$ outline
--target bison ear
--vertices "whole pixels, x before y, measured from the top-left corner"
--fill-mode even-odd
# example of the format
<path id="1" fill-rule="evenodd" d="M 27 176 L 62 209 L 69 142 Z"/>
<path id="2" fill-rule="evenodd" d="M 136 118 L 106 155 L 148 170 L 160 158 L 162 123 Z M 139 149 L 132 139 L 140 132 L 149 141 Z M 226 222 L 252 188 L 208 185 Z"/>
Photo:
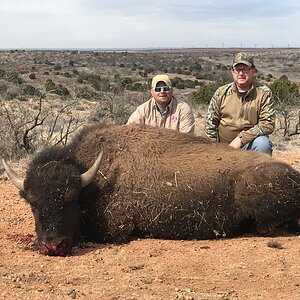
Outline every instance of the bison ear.
<path id="1" fill-rule="evenodd" d="M 85 172 L 86 173 L 81 174 L 81 184 L 82 188 L 86 186 L 93 180 L 96 175 L 97 172 L 99 168 L 103 153 L 104 152 L 101 152 L 91 168 Z"/>
<path id="2" fill-rule="evenodd" d="M 2 159 L 2 163 L 8 176 L 11 181 L 20 191 L 24 191 L 24 179 L 17 175 L 11 168 L 7 163 L 5 159 Z"/>

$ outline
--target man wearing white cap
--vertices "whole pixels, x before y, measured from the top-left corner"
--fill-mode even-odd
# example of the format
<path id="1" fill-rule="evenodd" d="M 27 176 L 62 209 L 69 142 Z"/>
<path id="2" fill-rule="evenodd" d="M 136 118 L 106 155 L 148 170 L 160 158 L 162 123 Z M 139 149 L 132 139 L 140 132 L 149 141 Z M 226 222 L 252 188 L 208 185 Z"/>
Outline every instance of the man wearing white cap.
<path id="1" fill-rule="evenodd" d="M 217 89 L 212 98 L 209 105 L 205 130 L 206 136 L 215 141 L 227 143 L 234 148 L 240 148 L 246 150 L 252 150 L 272 155 L 272 143 L 268 136 L 274 131 L 275 119 L 275 111 L 271 91 L 266 85 L 257 85 L 254 81 L 256 70 L 253 59 L 250 55 L 244 52 L 240 52 L 235 55 L 231 69 L 231 74 L 233 78 L 233 82 Z"/>
<path id="2" fill-rule="evenodd" d="M 140 124 L 144 124 L 157 127 L 162 127 L 171 129 L 186 133 L 194 133 L 195 126 L 195 122 L 192 110 L 188 104 L 182 101 L 176 99 L 173 95 L 173 87 L 170 78 L 166 75 L 156 75 L 152 80 L 150 92 L 152 97 L 146 102 L 139 106 L 132 114 L 128 120 L 127 124 L 137 123 Z"/>

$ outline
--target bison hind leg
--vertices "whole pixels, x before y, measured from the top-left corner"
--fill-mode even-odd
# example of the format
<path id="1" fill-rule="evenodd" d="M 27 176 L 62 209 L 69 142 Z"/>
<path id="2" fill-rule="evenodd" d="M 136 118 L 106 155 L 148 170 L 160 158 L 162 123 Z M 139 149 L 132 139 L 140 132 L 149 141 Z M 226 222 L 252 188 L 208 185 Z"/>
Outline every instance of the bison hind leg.
<path id="1" fill-rule="evenodd" d="M 287 221 L 276 225 L 262 226 L 257 226 L 257 232 L 262 236 L 279 236 L 289 234 L 296 234 L 300 232 L 300 225 L 299 220 L 293 220 L 291 221 Z"/>

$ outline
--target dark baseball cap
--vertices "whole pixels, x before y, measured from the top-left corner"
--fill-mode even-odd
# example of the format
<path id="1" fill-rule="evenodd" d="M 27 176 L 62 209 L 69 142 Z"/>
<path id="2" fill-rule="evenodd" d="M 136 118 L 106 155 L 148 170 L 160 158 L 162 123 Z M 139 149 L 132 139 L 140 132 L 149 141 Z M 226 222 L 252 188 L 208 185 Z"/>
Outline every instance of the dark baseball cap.
<path id="1" fill-rule="evenodd" d="M 234 67 L 238 64 L 244 64 L 250 67 L 254 66 L 254 62 L 253 57 L 248 54 L 244 52 L 238 52 L 234 57 L 232 66 Z"/>

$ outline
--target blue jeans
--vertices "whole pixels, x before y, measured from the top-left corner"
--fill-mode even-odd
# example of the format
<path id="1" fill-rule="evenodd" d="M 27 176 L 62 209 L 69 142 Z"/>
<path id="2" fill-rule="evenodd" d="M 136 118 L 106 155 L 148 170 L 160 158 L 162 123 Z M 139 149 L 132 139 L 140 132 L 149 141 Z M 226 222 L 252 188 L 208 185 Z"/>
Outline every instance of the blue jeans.
<path id="1" fill-rule="evenodd" d="M 262 136 L 259 136 L 249 143 L 244 145 L 242 148 L 244 150 L 251 150 L 261 152 L 269 155 L 272 156 L 273 146 L 273 145 L 268 136 Z"/>

